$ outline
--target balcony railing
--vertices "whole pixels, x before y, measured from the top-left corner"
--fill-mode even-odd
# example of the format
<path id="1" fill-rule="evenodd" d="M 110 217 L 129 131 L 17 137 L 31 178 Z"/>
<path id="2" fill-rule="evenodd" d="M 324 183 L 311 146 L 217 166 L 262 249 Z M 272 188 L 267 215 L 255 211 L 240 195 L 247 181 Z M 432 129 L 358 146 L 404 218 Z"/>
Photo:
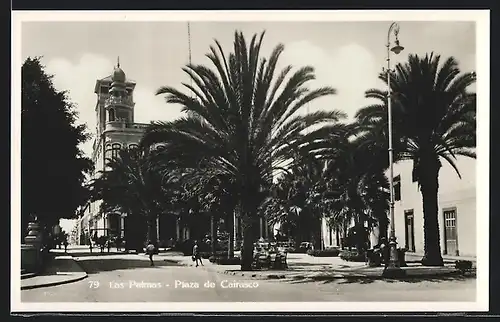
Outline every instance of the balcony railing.
<path id="1" fill-rule="evenodd" d="M 128 128 L 142 129 L 146 129 L 149 125 L 150 124 L 138 123 L 126 123 L 125 127 Z"/>
<path id="2" fill-rule="evenodd" d="M 114 97 L 112 96 L 107 99 L 106 98 L 105 105 L 107 106 L 111 105 L 115 105 L 130 106 L 130 107 L 134 106 L 134 104 L 133 100 L 129 97 Z"/>
<path id="3" fill-rule="evenodd" d="M 150 124 L 138 123 L 129 123 L 121 121 L 111 121 L 106 123 L 106 131 L 110 130 L 125 129 L 133 129 L 142 130 L 146 129 L 149 125 Z"/>

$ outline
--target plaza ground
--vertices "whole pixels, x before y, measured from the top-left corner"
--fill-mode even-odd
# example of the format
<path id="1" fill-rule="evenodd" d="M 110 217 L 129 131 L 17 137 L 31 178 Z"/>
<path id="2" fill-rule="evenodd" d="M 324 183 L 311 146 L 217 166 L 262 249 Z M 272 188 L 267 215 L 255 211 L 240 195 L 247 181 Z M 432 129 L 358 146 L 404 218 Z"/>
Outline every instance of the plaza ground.
<path id="1" fill-rule="evenodd" d="M 447 276 L 425 277 L 414 279 L 397 280 L 356 278 L 339 278 L 320 280 L 309 278 L 299 279 L 292 277 L 275 280 L 223 274 L 216 270 L 216 266 L 205 260 L 205 267 L 195 267 L 187 262 L 178 263 L 175 255 L 163 254 L 155 258 L 156 265 L 150 268 L 148 257 L 141 254 L 97 253 L 90 254 L 86 249 L 78 248 L 69 250 L 88 276 L 80 281 L 54 286 L 21 290 L 21 302 L 307 302 L 336 301 L 437 301 L 447 302 L 476 301 L 476 279 L 462 276 Z M 321 270 L 326 266 L 318 262 L 315 268 Z M 205 287 L 206 282 L 213 283 L 211 287 Z M 322 259 L 312 259 L 318 261 Z"/>

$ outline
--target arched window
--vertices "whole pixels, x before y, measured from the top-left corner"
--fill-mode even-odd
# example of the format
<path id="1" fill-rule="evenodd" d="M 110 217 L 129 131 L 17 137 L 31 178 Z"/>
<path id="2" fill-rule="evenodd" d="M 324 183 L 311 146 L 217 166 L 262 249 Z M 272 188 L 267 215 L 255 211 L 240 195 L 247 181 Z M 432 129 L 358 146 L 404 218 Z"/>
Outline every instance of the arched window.
<path id="1" fill-rule="evenodd" d="M 109 112 L 109 121 L 111 122 L 115 121 L 115 111 L 114 109 L 110 109 Z"/>
<path id="2" fill-rule="evenodd" d="M 138 148 L 138 144 L 130 144 L 129 147 L 129 149 L 137 149 Z"/>
<path id="3" fill-rule="evenodd" d="M 121 145 L 118 143 L 113 143 L 112 145 L 111 154 L 111 158 L 114 159 L 118 157 L 119 151 L 121 149 Z"/>

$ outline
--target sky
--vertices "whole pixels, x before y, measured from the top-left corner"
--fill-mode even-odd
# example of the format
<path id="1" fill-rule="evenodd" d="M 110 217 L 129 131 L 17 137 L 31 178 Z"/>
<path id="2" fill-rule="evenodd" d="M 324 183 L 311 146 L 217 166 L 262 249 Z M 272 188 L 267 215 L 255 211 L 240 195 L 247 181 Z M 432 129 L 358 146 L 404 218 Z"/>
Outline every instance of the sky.
<path id="1" fill-rule="evenodd" d="M 180 69 L 188 62 L 188 33 L 187 22 L 22 22 L 22 58 L 43 56 L 42 61 L 48 73 L 53 74 L 56 89 L 69 91 L 69 97 L 77 105 L 80 123 L 86 123 L 93 134 L 96 126 L 95 111 L 96 96 L 93 92 L 96 80 L 110 75 L 119 57 L 121 66 L 128 78 L 137 82 L 135 93 L 135 122 L 148 123 L 153 120 L 171 121 L 180 115 L 180 106 L 166 104 L 163 97 L 155 95 L 155 91 L 162 86 L 173 86 L 182 90 L 181 82 L 189 82 L 188 76 Z M 337 90 L 336 96 L 322 98 L 308 105 L 310 112 L 320 109 L 340 109 L 352 117 L 356 111 L 367 104 L 364 94 L 366 89 L 384 86 L 377 78 L 377 74 L 385 67 L 387 30 L 391 22 L 194 22 L 190 23 L 192 63 L 213 66 L 205 55 L 216 38 L 221 43 L 226 52 L 232 50 L 234 31 L 240 29 L 249 40 L 255 33 L 265 32 L 262 55 L 267 57 L 277 44 L 282 43 L 285 47 L 279 67 L 290 64 L 295 68 L 310 65 L 316 68 L 316 80 L 310 83 L 310 87 L 331 86 Z M 458 60 L 463 71 L 475 70 L 475 22 L 410 22 L 400 21 L 399 39 L 405 50 L 400 54 L 391 56 L 391 62 L 405 61 L 410 53 L 424 55 L 433 51 L 443 57 L 453 56 Z M 90 155 L 92 142 L 88 141 L 83 147 L 84 152 Z"/>
<path id="2" fill-rule="evenodd" d="M 28 57 L 41 56 L 47 72 L 54 75 L 54 84 L 58 90 L 67 90 L 72 101 L 77 104 L 80 123 L 86 123 L 91 133 L 95 132 L 96 123 L 95 112 L 96 96 L 93 92 L 96 80 L 111 74 L 119 56 L 120 64 L 128 78 L 137 82 L 135 93 L 135 122 L 148 123 L 153 120 L 170 121 L 181 115 L 179 106 L 166 104 L 163 97 L 155 95 L 156 90 L 163 86 L 172 86 L 182 90 L 182 82 L 190 83 L 188 77 L 181 69 L 188 61 L 188 30 L 186 21 L 120 22 L 38 22 L 22 22 L 21 54 L 23 61 Z M 386 53 L 387 33 L 391 21 L 325 21 L 321 22 L 307 21 L 239 21 L 191 21 L 190 26 L 192 63 L 213 66 L 205 55 L 216 38 L 226 52 L 231 51 L 235 30 L 242 31 L 248 40 L 256 33 L 265 32 L 261 56 L 268 56 L 277 44 L 282 43 L 285 47 L 278 68 L 291 64 L 295 68 L 307 65 L 315 67 L 316 78 L 309 87 L 331 86 L 337 90 L 337 95 L 320 99 L 308 105 L 309 111 L 338 109 L 347 113 L 351 119 L 357 110 L 371 103 L 364 98 L 364 92 L 372 87 L 383 88 L 383 84 L 378 80 L 377 75 L 386 65 Z M 405 62 L 410 54 L 424 55 L 433 52 L 445 58 L 452 56 L 456 57 L 463 72 L 476 70 L 476 27 L 474 22 L 433 21 L 399 21 L 399 40 L 405 51 L 398 55 L 391 55 L 391 63 Z M 81 147 L 88 156 L 91 152 L 92 139 Z"/>

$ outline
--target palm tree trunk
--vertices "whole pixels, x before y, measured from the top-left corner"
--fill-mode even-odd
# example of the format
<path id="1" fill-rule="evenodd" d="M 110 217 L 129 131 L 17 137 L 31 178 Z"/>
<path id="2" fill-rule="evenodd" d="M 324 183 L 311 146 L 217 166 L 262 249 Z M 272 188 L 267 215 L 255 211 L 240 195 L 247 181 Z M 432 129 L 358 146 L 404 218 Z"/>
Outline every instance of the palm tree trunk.
<path id="1" fill-rule="evenodd" d="M 424 266 L 442 266 L 444 265 L 441 253 L 439 228 L 438 217 L 438 190 L 439 186 L 438 182 L 439 172 L 439 164 L 436 162 L 429 162 L 425 167 L 425 173 L 420 178 L 419 182 L 421 186 L 420 190 L 422 195 L 424 218 L 424 256 L 421 261 Z"/>
<path id="2" fill-rule="evenodd" d="M 215 258 L 216 257 L 217 243 L 217 235 L 216 218 L 214 213 L 212 213 L 211 218 L 211 248 L 212 254 Z"/>
<path id="3" fill-rule="evenodd" d="M 244 222 L 243 229 L 243 244 L 241 250 L 241 271 L 251 271 L 252 269 L 253 256 L 254 244 L 254 228 L 255 224 L 253 218 L 249 218 Z"/>
<path id="4" fill-rule="evenodd" d="M 226 215 L 228 224 L 227 226 L 229 231 L 229 238 L 228 257 L 233 259 L 234 255 L 234 244 L 235 238 L 234 231 L 235 233 L 234 225 L 236 224 L 234 218 L 234 208 L 233 211 L 229 212 L 227 216 Z"/>
<path id="5" fill-rule="evenodd" d="M 322 241 L 321 240 L 321 219 L 313 219 L 313 239 L 312 237 L 313 242 L 313 246 L 315 250 L 319 250 L 322 248 L 321 245 Z"/>
<path id="6" fill-rule="evenodd" d="M 157 245 L 157 233 L 156 224 L 157 224 L 156 220 L 156 216 L 152 214 L 151 213 L 148 217 L 147 237 L 148 241 L 152 242 L 156 247 Z"/>

